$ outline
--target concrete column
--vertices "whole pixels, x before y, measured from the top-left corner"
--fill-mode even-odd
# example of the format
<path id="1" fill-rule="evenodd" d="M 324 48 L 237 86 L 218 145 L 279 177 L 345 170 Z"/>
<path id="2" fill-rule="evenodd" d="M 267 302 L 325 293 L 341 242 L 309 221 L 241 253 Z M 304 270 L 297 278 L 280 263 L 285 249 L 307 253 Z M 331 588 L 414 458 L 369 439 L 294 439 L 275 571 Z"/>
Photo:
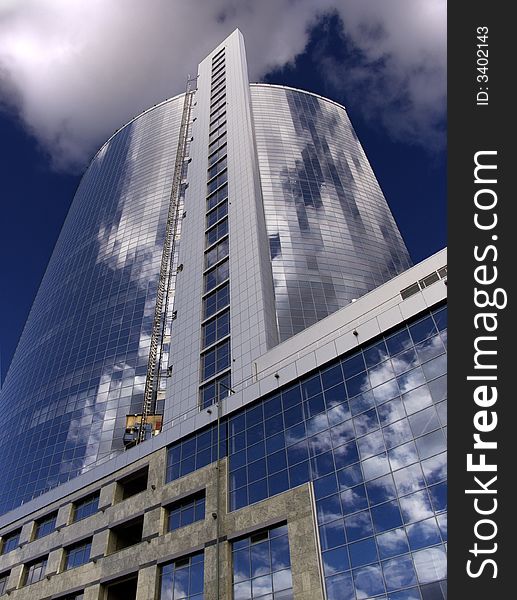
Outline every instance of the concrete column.
<path id="1" fill-rule="evenodd" d="M 16 590 L 20 585 L 23 572 L 24 568 L 24 564 L 19 564 L 11 569 L 7 584 L 5 591 L 6 593 Z"/>
<path id="2" fill-rule="evenodd" d="M 313 513 L 309 487 L 307 486 L 299 496 L 291 496 L 287 503 L 288 515 L 288 533 L 293 583 L 293 595 L 298 600 L 323 600 L 323 585 L 318 557 L 319 551 L 317 545 L 314 514 Z"/>
<path id="3" fill-rule="evenodd" d="M 117 486 L 116 482 L 113 482 L 101 488 L 100 493 L 98 506 L 99 510 L 104 510 L 109 507 L 114 503 L 115 497 L 115 491 Z"/>
<path id="4" fill-rule="evenodd" d="M 138 576 L 136 600 L 154 600 L 158 595 L 157 589 L 158 583 L 158 566 L 153 565 L 139 570 Z"/>
<path id="5" fill-rule="evenodd" d="M 163 448 L 150 455 L 148 478 L 148 488 L 151 489 L 153 485 L 158 489 L 164 485 L 165 481 L 166 459 L 167 453 L 165 448 Z"/>
<path id="6" fill-rule="evenodd" d="M 62 568 L 63 556 L 63 550 L 60 548 L 51 552 L 50 552 L 47 563 L 47 566 L 45 574 L 46 576 L 53 575 L 60 572 Z"/>
<path id="7" fill-rule="evenodd" d="M 23 525 L 19 540 L 20 547 L 31 541 L 36 524 L 35 521 L 31 521 Z"/>
<path id="8" fill-rule="evenodd" d="M 72 518 L 73 504 L 69 503 L 59 508 L 58 513 L 56 520 L 56 529 L 58 530 L 67 525 L 71 523 Z"/>
<path id="9" fill-rule="evenodd" d="M 84 593 L 84 600 L 102 600 L 101 592 L 101 588 L 100 584 L 95 584 L 95 585 L 85 588 Z"/>
<path id="10" fill-rule="evenodd" d="M 147 539 L 154 537 L 158 535 L 162 535 L 165 531 L 164 526 L 164 517 L 165 511 L 160 507 L 159 507 L 144 514 L 144 519 L 142 535 L 142 539 Z"/>
<path id="11" fill-rule="evenodd" d="M 108 547 L 110 530 L 106 529 L 98 533 L 93 536 L 91 549 L 90 556 L 91 559 L 98 559 L 104 557 L 108 552 Z"/>
<path id="12" fill-rule="evenodd" d="M 205 548 L 204 555 L 204 596 L 205 600 L 226 600 L 232 598 L 232 591 L 231 584 L 232 580 L 231 573 L 231 545 L 227 542 L 221 542 L 219 550 L 220 569 L 219 578 L 219 597 L 217 593 L 216 564 L 217 549 L 215 544 Z"/>

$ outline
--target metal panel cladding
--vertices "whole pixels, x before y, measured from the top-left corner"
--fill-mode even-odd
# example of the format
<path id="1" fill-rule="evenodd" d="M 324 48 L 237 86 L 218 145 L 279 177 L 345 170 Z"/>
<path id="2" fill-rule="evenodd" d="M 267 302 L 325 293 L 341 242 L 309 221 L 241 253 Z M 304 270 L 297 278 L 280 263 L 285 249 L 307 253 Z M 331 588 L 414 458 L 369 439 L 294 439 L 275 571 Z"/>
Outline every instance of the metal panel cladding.
<path id="1" fill-rule="evenodd" d="M 386 201 L 345 110 L 342 106 L 313 94 L 279 86 L 252 84 L 251 89 L 252 109 L 267 228 L 273 271 L 276 307 L 280 339 L 285 340 L 395 276 L 411 265 L 408 253 Z"/>
<path id="2" fill-rule="evenodd" d="M 141 412 L 147 361 L 167 211 L 170 195 L 183 101 L 182 95 L 145 112 L 114 135 L 95 156 L 80 184 L 26 324 L 1 393 L 0 406 L 6 429 L 0 439 L 0 512 L 8 510 L 44 491 L 76 476 L 121 451 L 126 414 Z"/>

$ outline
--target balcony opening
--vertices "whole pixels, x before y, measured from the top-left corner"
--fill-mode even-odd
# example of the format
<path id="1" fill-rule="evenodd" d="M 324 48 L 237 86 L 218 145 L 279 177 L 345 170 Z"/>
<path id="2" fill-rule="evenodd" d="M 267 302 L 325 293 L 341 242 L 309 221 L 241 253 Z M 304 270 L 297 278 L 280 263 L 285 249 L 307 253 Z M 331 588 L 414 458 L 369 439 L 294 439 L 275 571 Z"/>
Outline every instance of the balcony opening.
<path id="1" fill-rule="evenodd" d="M 110 537 L 108 551 L 110 554 L 124 549 L 139 543 L 142 541 L 143 523 L 145 517 L 142 516 L 113 527 L 110 531 Z"/>
<path id="2" fill-rule="evenodd" d="M 119 580 L 112 583 L 106 584 L 106 592 L 104 596 L 105 600 L 136 600 L 137 586 L 138 577 L 136 573 L 128 578 L 124 578 L 123 580 Z"/>
<path id="3" fill-rule="evenodd" d="M 148 466 L 118 481 L 118 500 L 121 501 L 133 496 L 147 489 L 148 481 Z"/>

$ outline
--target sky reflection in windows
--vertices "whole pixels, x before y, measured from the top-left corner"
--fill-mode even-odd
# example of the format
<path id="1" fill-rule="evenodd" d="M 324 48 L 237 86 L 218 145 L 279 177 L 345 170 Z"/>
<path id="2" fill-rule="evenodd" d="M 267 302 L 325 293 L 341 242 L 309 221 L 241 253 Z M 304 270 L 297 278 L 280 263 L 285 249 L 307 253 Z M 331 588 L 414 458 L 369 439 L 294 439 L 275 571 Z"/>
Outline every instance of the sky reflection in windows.
<path id="1" fill-rule="evenodd" d="M 442 307 L 378 340 L 236 414 L 224 422 L 221 437 L 226 441 L 220 455 L 228 453 L 230 508 L 236 510 L 306 482 L 313 481 L 328 600 L 342 600 L 345 587 L 350 585 L 350 598 L 424 598 L 419 588 L 445 578 L 446 506 L 446 424 L 445 420 L 446 386 L 444 368 L 425 370 L 428 363 L 445 357 L 446 308 Z M 168 448 L 168 480 L 174 479 L 207 463 L 210 454 L 215 460 L 214 437 L 216 430 L 212 428 Z M 441 593 L 439 586 L 426 593 Z"/>
<path id="2" fill-rule="evenodd" d="M 378 286 L 410 266 L 409 255 L 374 174 L 344 108 L 317 96 L 296 90 L 258 84 L 250 86 L 259 167 L 272 263 L 277 314 L 280 338 L 284 340 Z"/>
<path id="3" fill-rule="evenodd" d="M 233 596 L 235 600 L 269 599 L 276 598 L 283 600 L 292 600 L 293 596 L 289 544 L 286 525 L 281 525 L 251 535 L 233 542 L 232 547 L 233 582 Z"/>
<path id="4" fill-rule="evenodd" d="M 203 600 L 204 596 L 204 553 L 200 553 L 187 557 L 177 559 L 160 567 L 160 587 L 159 600 Z"/>
<path id="5" fill-rule="evenodd" d="M 180 96 L 144 113 L 114 135 L 97 153 L 81 181 L 31 311 L 1 392 L 1 403 L 5 418 L 16 425 L 8 438 L 0 440 L 0 478 L 10 484 L 0 488 L 0 513 L 8 510 L 54 486 L 61 484 L 122 451 L 126 415 L 141 412 L 150 337 L 183 102 Z"/>

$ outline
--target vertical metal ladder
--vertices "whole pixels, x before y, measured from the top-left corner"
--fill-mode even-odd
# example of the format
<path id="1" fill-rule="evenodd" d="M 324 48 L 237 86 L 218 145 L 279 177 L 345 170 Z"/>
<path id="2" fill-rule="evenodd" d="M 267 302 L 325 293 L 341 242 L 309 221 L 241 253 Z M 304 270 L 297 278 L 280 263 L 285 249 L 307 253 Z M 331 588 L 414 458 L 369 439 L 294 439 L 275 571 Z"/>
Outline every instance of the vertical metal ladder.
<path id="1" fill-rule="evenodd" d="M 178 225 L 181 218 L 180 212 L 182 191 L 184 166 L 188 142 L 188 135 L 193 94 L 192 83 L 197 80 L 188 78 L 187 82 L 181 120 L 167 220 L 160 269 L 155 309 L 154 313 L 145 385 L 143 406 L 138 434 L 137 443 L 144 441 L 146 437 L 146 426 L 150 415 L 152 415 L 159 385 L 160 377 L 160 365 L 161 361 L 158 356 L 165 330 L 169 304 L 169 293 L 172 281 L 177 276 L 173 263 L 176 248 Z"/>

